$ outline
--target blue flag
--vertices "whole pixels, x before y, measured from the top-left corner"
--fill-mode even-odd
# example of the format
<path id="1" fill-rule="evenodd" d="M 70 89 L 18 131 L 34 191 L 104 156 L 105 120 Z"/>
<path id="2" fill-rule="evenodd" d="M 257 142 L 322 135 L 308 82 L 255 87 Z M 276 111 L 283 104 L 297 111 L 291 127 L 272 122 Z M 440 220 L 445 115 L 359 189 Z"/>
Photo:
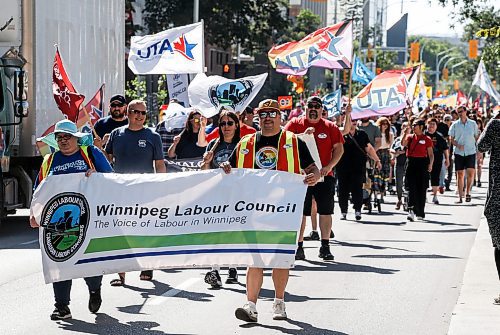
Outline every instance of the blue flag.
<path id="1" fill-rule="evenodd" d="M 365 85 L 367 85 L 375 77 L 372 71 L 369 70 L 361 61 L 357 56 L 354 56 L 353 69 L 352 80 L 359 82 Z"/>
<path id="2" fill-rule="evenodd" d="M 339 89 L 335 91 L 324 96 L 322 100 L 323 100 L 323 106 L 326 111 L 327 111 L 328 115 L 328 117 L 331 117 L 339 115 L 341 111 L 341 88 L 339 88 Z"/>

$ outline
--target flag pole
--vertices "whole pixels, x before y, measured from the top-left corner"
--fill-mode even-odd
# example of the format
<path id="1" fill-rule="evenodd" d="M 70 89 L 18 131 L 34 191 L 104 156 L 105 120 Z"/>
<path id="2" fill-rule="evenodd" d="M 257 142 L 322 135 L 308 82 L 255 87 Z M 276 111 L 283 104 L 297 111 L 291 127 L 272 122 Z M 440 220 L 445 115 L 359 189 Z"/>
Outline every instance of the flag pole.
<path id="1" fill-rule="evenodd" d="M 94 126 L 92 122 L 92 120 L 85 107 L 81 105 L 80 104 L 79 111 L 81 111 L 83 110 L 85 114 L 91 129 L 93 134 L 95 138 L 100 138 L 97 134 L 94 128 Z"/>

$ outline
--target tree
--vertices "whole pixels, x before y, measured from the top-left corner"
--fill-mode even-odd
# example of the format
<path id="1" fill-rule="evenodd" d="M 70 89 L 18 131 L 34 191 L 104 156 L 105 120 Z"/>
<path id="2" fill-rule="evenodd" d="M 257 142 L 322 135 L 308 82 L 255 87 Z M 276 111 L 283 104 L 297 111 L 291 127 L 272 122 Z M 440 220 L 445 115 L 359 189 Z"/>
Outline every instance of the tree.
<path id="1" fill-rule="evenodd" d="M 321 18 L 308 9 L 304 9 L 299 12 L 296 18 L 295 22 L 289 28 L 283 36 L 282 35 L 279 41 L 279 44 L 291 41 L 298 41 L 302 39 L 319 28 L 321 22 Z"/>
<path id="2" fill-rule="evenodd" d="M 221 0 L 205 0 L 200 2 L 200 17 L 205 23 L 205 37 L 209 43 L 227 49 L 240 43 L 245 52 L 251 55 L 266 50 L 275 36 L 281 36 L 289 24 L 283 14 L 287 7 L 287 0 L 249 0 L 243 1 Z M 177 0 L 147 0 L 145 10 L 145 21 L 151 33 L 156 33 L 174 26 L 186 25 L 192 22 L 193 3 L 189 1 Z"/>

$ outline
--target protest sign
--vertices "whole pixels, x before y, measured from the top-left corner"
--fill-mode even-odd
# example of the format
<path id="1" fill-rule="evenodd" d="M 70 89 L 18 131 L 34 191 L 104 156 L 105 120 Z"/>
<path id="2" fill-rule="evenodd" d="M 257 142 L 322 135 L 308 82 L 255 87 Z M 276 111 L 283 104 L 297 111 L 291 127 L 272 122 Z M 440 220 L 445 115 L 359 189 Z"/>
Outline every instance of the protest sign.
<path id="1" fill-rule="evenodd" d="M 167 173 L 171 173 L 189 171 L 198 171 L 201 169 L 201 165 L 204 159 L 200 158 L 191 158 L 189 159 L 165 159 L 166 169 L 167 167 Z"/>
<path id="2" fill-rule="evenodd" d="M 307 188 L 301 175 L 271 170 L 235 169 L 228 176 L 220 169 L 196 172 L 185 172 L 173 174 L 107 174 L 95 173 L 86 178 L 83 173 L 50 176 L 41 183 L 34 194 L 31 209 L 36 221 L 41 224 L 40 239 L 44 277 L 47 283 L 75 278 L 130 271 L 180 267 L 191 267 L 219 265 L 289 268 L 293 266 L 298 232 L 300 226 L 304 199 Z"/>
<path id="3" fill-rule="evenodd" d="M 176 74 L 172 75 L 167 75 L 167 86 L 169 95 L 169 99 L 177 99 L 185 107 L 189 106 L 188 88 L 189 84 L 188 75 L 186 74 Z"/>

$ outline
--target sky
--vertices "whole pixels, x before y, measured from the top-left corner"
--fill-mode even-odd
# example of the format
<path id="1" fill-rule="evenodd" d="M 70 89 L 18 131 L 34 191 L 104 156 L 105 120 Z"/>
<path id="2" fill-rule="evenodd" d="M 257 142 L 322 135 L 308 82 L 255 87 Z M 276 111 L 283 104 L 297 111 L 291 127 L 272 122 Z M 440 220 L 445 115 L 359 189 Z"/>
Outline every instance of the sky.
<path id="1" fill-rule="evenodd" d="M 463 24 L 455 23 L 455 29 L 450 29 L 450 24 L 454 23 L 451 16 L 452 6 L 442 7 L 437 0 L 403 0 L 403 13 L 408 12 L 408 35 L 436 36 L 461 37 L 463 33 Z M 387 28 L 391 27 L 394 23 L 398 21 L 401 16 L 401 0 L 388 0 L 387 11 Z"/>

